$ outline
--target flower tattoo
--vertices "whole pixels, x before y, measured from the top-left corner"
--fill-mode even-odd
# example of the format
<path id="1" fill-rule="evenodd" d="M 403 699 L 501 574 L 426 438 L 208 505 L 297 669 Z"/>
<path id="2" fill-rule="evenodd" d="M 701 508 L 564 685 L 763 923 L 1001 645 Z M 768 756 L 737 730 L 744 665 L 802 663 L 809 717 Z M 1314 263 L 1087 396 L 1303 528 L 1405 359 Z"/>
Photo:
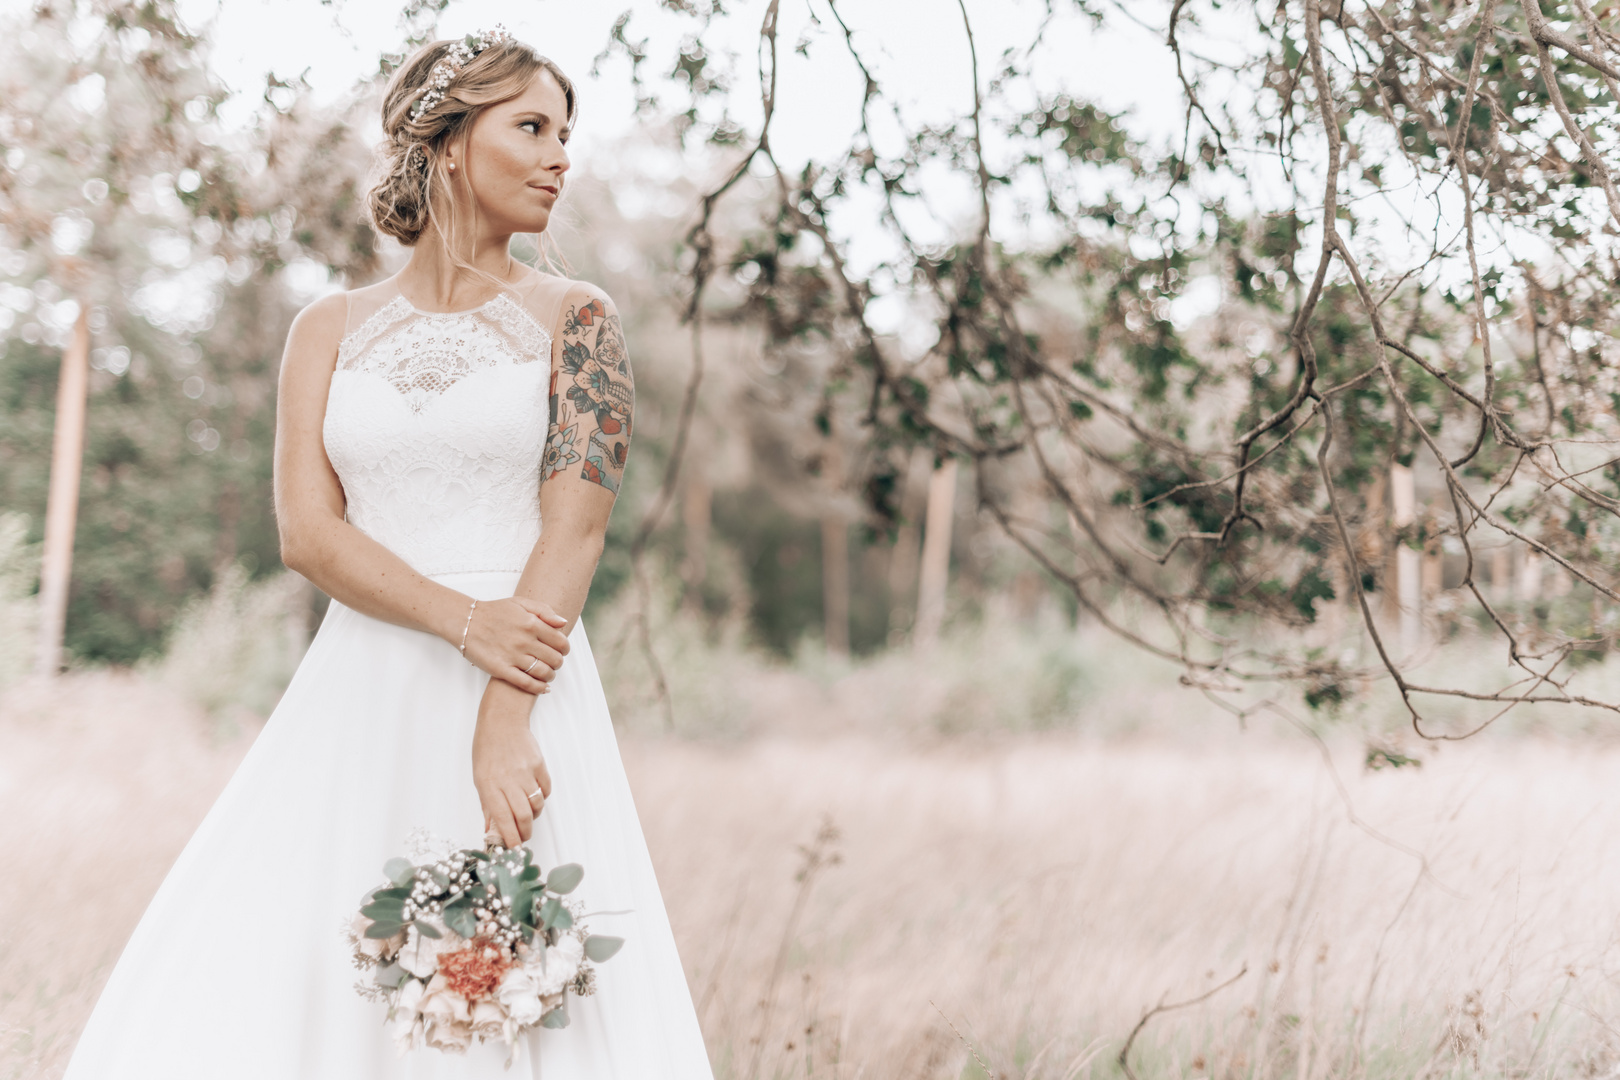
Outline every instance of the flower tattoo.
<path id="1" fill-rule="evenodd" d="M 578 477 L 617 493 L 622 482 L 632 427 L 634 387 L 620 318 L 597 297 L 568 310 L 562 327 L 562 357 L 559 370 L 554 373 L 550 403 L 551 428 L 541 477 L 547 479 L 579 465 Z"/>

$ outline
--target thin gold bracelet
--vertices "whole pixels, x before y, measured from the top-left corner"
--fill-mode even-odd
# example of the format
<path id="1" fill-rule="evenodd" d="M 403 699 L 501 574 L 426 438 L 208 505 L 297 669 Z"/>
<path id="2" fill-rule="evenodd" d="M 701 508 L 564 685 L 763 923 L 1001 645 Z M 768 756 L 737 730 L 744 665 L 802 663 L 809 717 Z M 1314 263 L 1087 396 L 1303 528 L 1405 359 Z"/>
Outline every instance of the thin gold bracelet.
<path id="1" fill-rule="evenodd" d="M 466 646 L 471 620 L 478 603 L 478 599 L 473 599 L 471 604 L 465 625 L 464 626 L 463 635 L 460 646 L 460 651 L 465 659 Z"/>

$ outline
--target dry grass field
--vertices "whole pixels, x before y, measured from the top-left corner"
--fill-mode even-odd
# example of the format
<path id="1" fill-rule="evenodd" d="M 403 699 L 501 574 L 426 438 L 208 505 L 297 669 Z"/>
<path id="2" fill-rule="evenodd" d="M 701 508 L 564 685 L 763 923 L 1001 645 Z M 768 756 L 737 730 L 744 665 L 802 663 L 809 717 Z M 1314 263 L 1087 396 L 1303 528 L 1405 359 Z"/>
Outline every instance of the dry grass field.
<path id="1" fill-rule="evenodd" d="M 1331 742 L 1333 771 L 1306 737 L 1208 724 L 1188 725 L 1189 735 L 1061 732 L 946 736 L 804 725 L 736 738 L 672 739 L 636 729 L 624 738 L 627 764 L 718 1075 L 722 1080 L 995 1077 L 1065 1080 L 1122 1075 L 1117 1056 L 1145 1009 L 1214 993 L 1201 1003 L 1153 1015 L 1133 1042 L 1129 1064 L 1138 1077 L 1592 1077 L 1620 1075 L 1620 749 L 1603 742 L 1563 743 L 1521 734 L 1423 752 L 1423 767 L 1366 772 L 1359 741 Z M 58 1076 L 100 985 L 153 888 L 253 736 L 251 725 L 229 738 L 171 689 L 137 675 L 88 672 L 47 687 L 16 685 L 0 699 L 0 1080 Z M 786 702 L 790 683 L 750 690 Z M 91 909 L 100 933 L 77 933 Z"/>

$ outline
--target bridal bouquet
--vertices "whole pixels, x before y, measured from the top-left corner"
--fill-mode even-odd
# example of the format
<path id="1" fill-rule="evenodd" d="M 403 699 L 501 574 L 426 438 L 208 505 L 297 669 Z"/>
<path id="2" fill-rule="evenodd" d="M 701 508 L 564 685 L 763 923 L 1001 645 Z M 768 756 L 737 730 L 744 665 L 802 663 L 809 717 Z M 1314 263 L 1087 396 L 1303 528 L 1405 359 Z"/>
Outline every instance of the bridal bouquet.
<path id="1" fill-rule="evenodd" d="M 518 1053 L 518 1035 L 535 1027 L 561 1028 L 568 1024 L 567 993 L 584 996 L 594 993 L 595 963 L 607 960 L 621 948 L 623 939 L 587 933 L 578 903 L 565 899 L 581 882 L 584 870 L 576 864 L 559 865 L 543 877 L 529 849 L 493 846 L 487 850 L 439 850 L 418 866 L 403 858 L 390 859 L 383 869 L 388 880 L 367 894 L 348 931 L 357 968 L 373 971 L 373 979 L 355 984 L 362 997 L 388 1005 L 388 1023 L 401 1053 L 425 1045 L 461 1053 L 475 1040 L 500 1039 L 508 1046 L 508 1066 Z"/>

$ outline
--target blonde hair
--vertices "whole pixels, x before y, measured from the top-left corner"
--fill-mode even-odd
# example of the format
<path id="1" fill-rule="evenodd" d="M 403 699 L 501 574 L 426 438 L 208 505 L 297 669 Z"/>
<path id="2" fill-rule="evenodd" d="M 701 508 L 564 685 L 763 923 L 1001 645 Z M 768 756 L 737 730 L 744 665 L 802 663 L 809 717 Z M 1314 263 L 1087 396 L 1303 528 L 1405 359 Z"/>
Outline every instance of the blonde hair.
<path id="1" fill-rule="evenodd" d="M 486 108 L 520 95 L 541 71 L 550 74 L 562 89 L 567 107 L 566 125 L 571 129 L 578 115 L 574 85 L 555 63 L 525 44 L 512 40 L 486 47 L 455 76 L 438 104 L 413 118 L 411 108 L 425 90 L 433 67 L 457 41 L 446 39 L 425 45 L 396 70 L 384 91 L 381 113 L 385 140 L 378 148 L 375 176 L 366 200 L 374 227 L 410 247 L 432 226 L 444 239 L 449 257 L 459 266 L 462 262 L 455 243 L 461 224 L 454 200 L 437 197 L 449 192 L 450 175 L 443 153 L 448 145 L 464 141 L 477 118 Z"/>

